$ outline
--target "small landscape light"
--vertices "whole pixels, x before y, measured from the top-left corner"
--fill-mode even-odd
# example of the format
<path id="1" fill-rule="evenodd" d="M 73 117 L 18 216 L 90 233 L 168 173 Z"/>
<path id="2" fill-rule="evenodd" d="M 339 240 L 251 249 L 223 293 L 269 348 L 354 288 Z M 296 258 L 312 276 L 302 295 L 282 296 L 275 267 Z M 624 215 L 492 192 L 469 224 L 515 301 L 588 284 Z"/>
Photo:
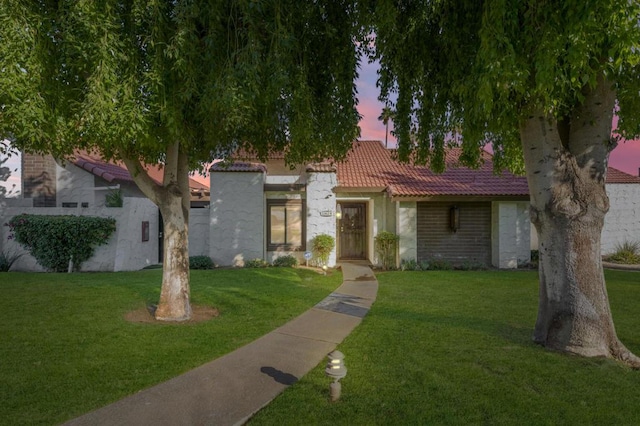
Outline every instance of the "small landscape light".
<path id="1" fill-rule="evenodd" d="M 322 270 L 323 270 L 325 276 L 327 273 L 328 267 L 326 264 L 322 266 Z"/>
<path id="2" fill-rule="evenodd" d="M 347 373 L 347 369 L 344 364 L 344 354 L 341 352 L 336 350 L 328 354 L 328 358 L 329 360 L 325 369 L 325 374 L 334 380 L 330 385 L 330 397 L 332 402 L 336 401 L 340 398 L 341 390 L 341 385 L 339 380 L 345 377 Z"/>

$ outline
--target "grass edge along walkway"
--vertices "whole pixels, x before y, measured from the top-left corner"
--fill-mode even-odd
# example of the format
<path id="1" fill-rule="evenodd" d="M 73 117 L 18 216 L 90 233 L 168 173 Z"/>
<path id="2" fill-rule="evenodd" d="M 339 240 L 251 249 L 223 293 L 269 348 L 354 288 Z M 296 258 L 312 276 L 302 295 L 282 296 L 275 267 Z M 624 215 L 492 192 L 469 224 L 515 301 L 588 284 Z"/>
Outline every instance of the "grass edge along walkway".
<path id="1" fill-rule="evenodd" d="M 467 424 L 525 424 L 540 425 L 609 424 L 640 425 L 640 395 L 637 391 L 640 373 L 614 361 L 600 358 L 588 359 L 549 351 L 533 343 L 532 336 L 537 310 L 538 283 L 536 271 L 414 272 L 377 272 L 380 288 L 377 301 L 363 322 L 338 348 L 344 355 L 348 374 L 342 381 L 342 397 L 337 403 L 329 402 L 329 381 L 321 364 L 251 419 L 250 425 L 277 425 L 312 424 L 316 425 Z M 605 271 L 613 315 L 619 337 L 635 353 L 640 353 L 640 318 L 637 314 L 640 297 L 640 272 Z"/>
<path id="2" fill-rule="evenodd" d="M 228 425 L 241 424 L 321 362 L 362 320 L 375 300 L 378 284 L 369 267 L 343 263 L 342 270 L 344 282 L 336 291 L 313 308 L 281 327 L 251 343 L 233 352 L 170 380 L 68 422 L 67 426 L 158 424 L 185 425 L 202 424 Z"/>

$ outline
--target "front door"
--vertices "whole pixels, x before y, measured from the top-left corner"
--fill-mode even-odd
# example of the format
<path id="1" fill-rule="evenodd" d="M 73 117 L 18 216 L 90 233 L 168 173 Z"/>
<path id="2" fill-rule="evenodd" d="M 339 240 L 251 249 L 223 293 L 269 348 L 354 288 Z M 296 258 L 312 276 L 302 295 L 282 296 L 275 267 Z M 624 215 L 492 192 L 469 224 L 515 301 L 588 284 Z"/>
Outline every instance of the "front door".
<path id="1" fill-rule="evenodd" d="M 344 202 L 340 202 L 340 206 L 342 213 L 342 218 L 338 220 L 339 258 L 343 260 L 354 259 L 366 259 L 367 236 L 366 217 L 366 203 Z"/>

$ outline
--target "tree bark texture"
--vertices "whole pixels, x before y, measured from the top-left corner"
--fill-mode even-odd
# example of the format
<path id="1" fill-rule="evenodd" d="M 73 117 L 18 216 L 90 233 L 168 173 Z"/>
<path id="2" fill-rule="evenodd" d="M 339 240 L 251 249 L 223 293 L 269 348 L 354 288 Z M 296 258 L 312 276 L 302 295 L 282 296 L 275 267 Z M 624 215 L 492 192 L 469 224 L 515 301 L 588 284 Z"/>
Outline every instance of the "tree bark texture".
<path id="1" fill-rule="evenodd" d="M 523 145 L 531 201 L 530 214 L 539 236 L 539 307 L 533 340 L 551 349 L 591 357 L 606 357 L 615 358 L 640 368 L 640 360 L 623 346 L 617 336 L 611 314 L 601 259 L 601 234 L 609 204 L 605 188 L 607 165 L 610 150 L 611 124 L 616 93 L 602 77 L 595 88 L 584 90 L 585 102 L 572 110 L 567 119 L 559 120 L 535 110 L 522 122 L 520 132 Z"/>
<path id="2" fill-rule="evenodd" d="M 180 152 L 180 145 L 177 143 L 168 148 L 164 169 L 163 184 L 159 185 L 151 179 L 138 161 L 125 158 L 124 162 L 142 192 L 158 206 L 162 215 L 164 229 L 163 274 L 160 299 L 155 314 L 156 320 L 171 321 L 184 321 L 190 319 L 192 312 L 190 304 L 190 281 L 188 239 L 190 197 L 188 175 L 188 160 L 186 154 Z"/>

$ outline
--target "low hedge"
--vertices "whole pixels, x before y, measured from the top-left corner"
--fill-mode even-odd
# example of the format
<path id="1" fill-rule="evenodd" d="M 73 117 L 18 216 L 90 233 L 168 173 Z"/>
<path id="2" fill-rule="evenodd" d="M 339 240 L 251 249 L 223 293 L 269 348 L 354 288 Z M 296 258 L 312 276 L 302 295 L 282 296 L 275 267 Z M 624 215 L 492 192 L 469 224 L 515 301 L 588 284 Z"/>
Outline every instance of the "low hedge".
<path id="1" fill-rule="evenodd" d="M 67 272 L 71 263 L 74 270 L 78 270 L 81 264 L 92 257 L 96 246 L 105 245 L 116 228 L 116 221 L 112 218 L 64 215 L 42 215 L 23 214 L 13 217 L 8 223 L 12 237 L 33 255 L 40 265 L 50 270 L 58 272 Z"/>

